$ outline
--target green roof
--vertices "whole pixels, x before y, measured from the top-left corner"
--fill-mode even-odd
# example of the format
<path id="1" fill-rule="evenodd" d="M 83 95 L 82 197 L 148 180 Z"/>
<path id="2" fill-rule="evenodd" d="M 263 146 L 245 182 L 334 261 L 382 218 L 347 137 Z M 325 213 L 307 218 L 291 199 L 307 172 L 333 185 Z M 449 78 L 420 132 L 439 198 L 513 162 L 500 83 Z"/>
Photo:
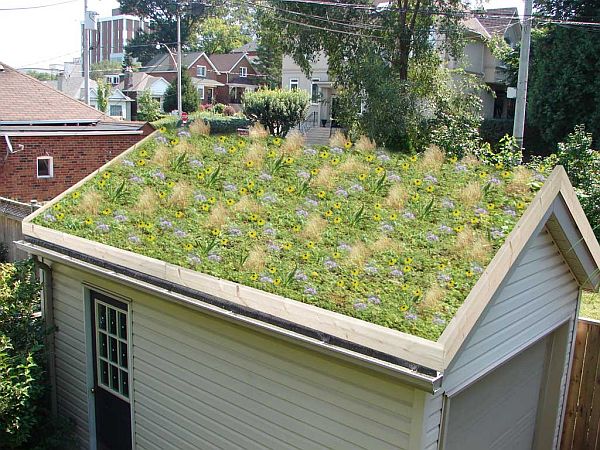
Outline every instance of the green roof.
<path id="1" fill-rule="evenodd" d="M 489 167 L 471 156 L 457 161 L 432 148 L 417 156 L 398 155 L 376 148 L 365 139 L 329 147 L 303 147 L 297 137 L 289 139 L 191 135 L 186 131 L 164 130 L 114 161 L 108 167 L 34 219 L 33 223 L 232 281 L 431 340 L 436 340 L 450 321 L 539 188 L 543 176 L 520 167 L 511 171 L 499 165 Z"/>

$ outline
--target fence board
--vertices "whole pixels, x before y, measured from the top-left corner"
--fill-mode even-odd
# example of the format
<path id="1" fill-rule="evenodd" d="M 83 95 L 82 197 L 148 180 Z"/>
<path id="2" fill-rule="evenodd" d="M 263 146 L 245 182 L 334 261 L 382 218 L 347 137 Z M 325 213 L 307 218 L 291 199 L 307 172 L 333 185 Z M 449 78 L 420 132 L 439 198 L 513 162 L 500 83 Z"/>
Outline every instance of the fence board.
<path id="1" fill-rule="evenodd" d="M 581 319 L 578 322 L 576 340 L 565 417 L 563 427 L 563 433 L 561 441 L 561 450 L 592 450 L 600 448 L 599 436 L 600 430 L 600 322 Z"/>

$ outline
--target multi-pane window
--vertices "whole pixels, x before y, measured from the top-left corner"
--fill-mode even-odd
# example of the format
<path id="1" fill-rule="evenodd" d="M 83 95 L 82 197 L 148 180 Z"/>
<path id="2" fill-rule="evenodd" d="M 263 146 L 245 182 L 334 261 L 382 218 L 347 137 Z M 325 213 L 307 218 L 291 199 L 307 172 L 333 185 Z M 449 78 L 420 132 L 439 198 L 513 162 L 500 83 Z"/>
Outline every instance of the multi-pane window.
<path id="1" fill-rule="evenodd" d="M 110 105 L 109 112 L 110 116 L 122 116 L 122 105 Z"/>
<path id="2" fill-rule="evenodd" d="M 206 66 L 197 66 L 197 77 L 202 77 L 202 78 L 206 77 Z"/>
<path id="3" fill-rule="evenodd" d="M 240 67 L 240 77 L 247 77 L 247 67 Z"/>
<path id="4" fill-rule="evenodd" d="M 114 394 L 126 400 L 129 398 L 128 335 L 128 312 L 96 299 L 95 303 L 97 363 L 98 385 L 105 388 Z"/>
<path id="5" fill-rule="evenodd" d="M 290 79 L 289 86 L 290 90 L 297 90 L 298 88 L 298 79 Z"/>
<path id="6" fill-rule="evenodd" d="M 49 156 L 43 156 L 37 158 L 37 178 L 49 178 L 53 177 L 53 157 Z"/>

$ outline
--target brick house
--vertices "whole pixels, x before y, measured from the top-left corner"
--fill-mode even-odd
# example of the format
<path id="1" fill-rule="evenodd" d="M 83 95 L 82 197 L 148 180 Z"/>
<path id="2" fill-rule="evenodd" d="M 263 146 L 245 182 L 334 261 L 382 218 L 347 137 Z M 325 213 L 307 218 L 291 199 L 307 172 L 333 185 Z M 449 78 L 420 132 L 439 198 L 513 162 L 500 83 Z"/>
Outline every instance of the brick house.
<path id="1" fill-rule="evenodd" d="M 182 63 L 187 70 L 198 90 L 202 104 L 222 103 L 227 104 L 239 104 L 243 93 L 247 90 L 254 91 L 260 83 L 260 77 L 247 53 L 239 53 L 217 54 L 208 55 L 202 51 L 183 54 Z M 157 56 L 151 60 L 143 71 L 157 77 L 161 77 L 170 82 L 177 78 L 177 69 L 170 55 L 164 54 Z"/>
<path id="2" fill-rule="evenodd" d="M 146 123 L 118 121 L 81 102 L 5 65 L 0 63 L 0 197 L 27 202 L 34 200 L 41 202 L 51 199 L 137 142 L 152 131 L 151 126 Z"/>

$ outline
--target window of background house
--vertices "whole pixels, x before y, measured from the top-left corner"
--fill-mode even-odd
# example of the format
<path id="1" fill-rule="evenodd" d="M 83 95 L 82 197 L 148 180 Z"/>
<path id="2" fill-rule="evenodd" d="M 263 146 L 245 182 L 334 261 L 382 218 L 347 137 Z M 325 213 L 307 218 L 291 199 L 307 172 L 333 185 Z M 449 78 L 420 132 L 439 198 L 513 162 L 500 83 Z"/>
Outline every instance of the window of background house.
<path id="1" fill-rule="evenodd" d="M 318 83 L 321 79 L 312 79 L 311 90 L 311 102 L 314 103 L 318 103 L 320 100 L 320 91 Z"/>
<path id="2" fill-rule="evenodd" d="M 240 67 L 240 77 L 247 77 L 247 67 Z"/>
<path id="3" fill-rule="evenodd" d="M 204 100 L 205 96 L 205 90 L 204 86 L 199 86 L 198 88 L 198 92 L 200 100 Z"/>
<path id="4" fill-rule="evenodd" d="M 109 112 L 110 116 L 122 116 L 122 105 L 110 105 L 110 107 Z"/>
<path id="5" fill-rule="evenodd" d="M 197 66 L 197 77 L 206 77 L 206 66 Z"/>
<path id="6" fill-rule="evenodd" d="M 298 79 L 290 79 L 289 86 L 290 90 L 297 90 L 298 88 Z"/>
<path id="7" fill-rule="evenodd" d="M 47 156 L 37 157 L 37 178 L 53 178 L 53 157 Z"/>

